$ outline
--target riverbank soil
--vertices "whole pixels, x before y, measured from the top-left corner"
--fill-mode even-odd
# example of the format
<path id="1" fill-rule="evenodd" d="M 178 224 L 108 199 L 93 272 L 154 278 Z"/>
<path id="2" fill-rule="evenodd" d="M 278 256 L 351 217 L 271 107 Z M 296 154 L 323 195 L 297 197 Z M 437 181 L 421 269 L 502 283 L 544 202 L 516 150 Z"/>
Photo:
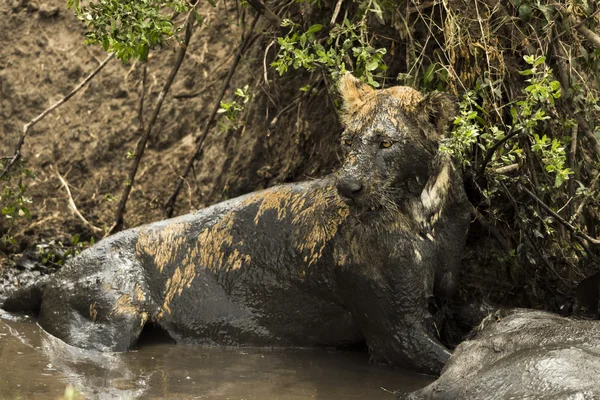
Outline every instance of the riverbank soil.
<path id="1" fill-rule="evenodd" d="M 143 66 L 132 62 L 128 66 L 114 59 L 80 92 L 33 128 L 28 135 L 22 150 L 24 163 L 33 176 L 19 175 L 9 183 L 15 188 L 20 180 L 26 188 L 27 207 L 32 216 L 13 227 L 6 219 L 0 222 L 0 231 L 10 230 L 14 243 L 0 243 L 1 265 L 11 267 L 25 250 L 35 250 L 36 245 L 52 242 L 71 246 L 75 234 L 83 242 L 101 239 L 104 233 L 95 230 L 75 216 L 69 203 L 71 197 L 79 212 L 92 225 L 104 231 L 113 224 L 119 199 L 132 164 L 131 155 L 139 138 L 138 96 Z M 248 85 L 252 98 L 234 125 L 219 116 L 206 139 L 201 157 L 188 177 L 176 204 L 174 215 L 184 214 L 225 199 L 284 182 L 301 180 L 324 175 L 338 165 L 337 140 L 340 129 L 332 103 L 321 86 L 319 96 L 309 96 L 273 121 L 280 111 L 290 104 L 310 77 L 293 73 L 281 79 L 269 70 L 266 77 L 279 89 L 273 91 L 265 81 L 257 83 L 255 77 L 263 74 L 264 44 L 257 41 L 238 65 L 224 101 L 234 100 L 233 90 Z M 166 218 L 163 205 L 174 190 L 176 181 L 193 153 L 196 139 L 205 125 L 241 40 L 244 27 L 238 23 L 236 5 L 220 1 L 215 9 L 207 4 L 199 11 L 204 20 L 202 27 L 196 26 L 183 64 L 165 101 L 151 136 L 128 202 L 125 217 L 125 228 Z M 100 64 L 106 55 L 100 47 L 83 45 L 84 28 L 62 0 L 39 2 L 23 0 L 2 2 L 0 9 L 0 156 L 12 156 L 21 134 L 22 126 L 65 95 Z M 148 63 L 144 119 L 148 120 L 158 95 L 174 62 L 179 44 L 173 41 L 153 52 Z M 69 185 L 70 197 L 60 180 L 59 173 Z M 58 248 L 55 252 L 57 261 L 65 250 Z M 255 31 L 266 28 L 259 23 Z"/>

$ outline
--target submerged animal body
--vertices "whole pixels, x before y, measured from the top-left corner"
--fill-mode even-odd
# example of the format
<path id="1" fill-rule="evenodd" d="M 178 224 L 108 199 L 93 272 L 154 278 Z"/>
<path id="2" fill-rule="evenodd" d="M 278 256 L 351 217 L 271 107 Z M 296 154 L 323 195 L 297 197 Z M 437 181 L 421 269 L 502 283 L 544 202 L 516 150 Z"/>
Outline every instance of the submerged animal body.
<path id="1" fill-rule="evenodd" d="M 492 318 L 482 323 L 483 328 L 475 337 L 460 344 L 443 370 L 439 379 L 422 389 L 409 394 L 398 394 L 397 398 L 408 400 L 489 400 L 512 399 L 600 399 L 600 326 L 600 321 L 576 320 L 561 317 L 555 314 L 536 310 L 514 309 L 499 317 Z"/>
<path id="2" fill-rule="evenodd" d="M 424 95 L 410 88 L 398 87 L 376 91 L 347 74 L 340 82 L 340 91 L 344 100 L 343 121 L 347 128 L 341 141 L 347 156 L 342 169 L 320 180 L 279 186 L 220 203 L 192 214 L 127 230 L 105 239 L 81 253 L 48 280 L 17 291 L 2 306 L 8 310 L 40 309 L 40 325 L 48 332 L 74 346 L 105 351 L 125 351 L 135 346 L 144 326 L 149 323 L 159 326 L 178 342 L 223 345 L 280 346 L 334 346 L 366 341 L 375 360 L 437 374 L 451 354 L 437 339 L 427 304 L 434 295 L 441 297 L 451 294 L 469 221 L 469 210 L 461 179 L 448 159 L 437 153 L 437 141 L 448 129 L 455 106 L 444 94 Z"/>

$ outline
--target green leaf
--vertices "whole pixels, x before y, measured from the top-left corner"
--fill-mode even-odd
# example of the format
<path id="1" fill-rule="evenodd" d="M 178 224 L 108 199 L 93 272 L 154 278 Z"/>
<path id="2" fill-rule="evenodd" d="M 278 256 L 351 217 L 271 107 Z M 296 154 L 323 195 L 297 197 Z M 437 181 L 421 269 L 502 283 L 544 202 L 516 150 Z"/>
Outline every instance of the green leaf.
<path id="1" fill-rule="evenodd" d="M 536 67 L 544 63 L 546 59 L 544 56 L 542 56 L 535 60 L 533 66 Z"/>
<path id="2" fill-rule="evenodd" d="M 212 7 L 216 7 L 216 4 L 214 0 L 207 0 Z"/>
<path id="3" fill-rule="evenodd" d="M 427 85 L 433 81 L 436 64 L 437 63 L 434 63 L 430 64 L 426 71 L 424 73 L 423 80 L 425 85 Z"/>
<path id="4" fill-rule="evenodd" d="M 322 30 L 323 26 L 324 25 L 319 24 L 315 24 L 310 27 L 309 28 L 306 33 L 310 34 L 318 32 Z"/>
<path id="5" fill-rule="evenodd" d="M 365 69 L 368 71 L 372 71 L 378 68 L 379 64 L 380 63 L 376 60 L 371 60 L 373 61 L 370 61 L 366 64 Z"/>

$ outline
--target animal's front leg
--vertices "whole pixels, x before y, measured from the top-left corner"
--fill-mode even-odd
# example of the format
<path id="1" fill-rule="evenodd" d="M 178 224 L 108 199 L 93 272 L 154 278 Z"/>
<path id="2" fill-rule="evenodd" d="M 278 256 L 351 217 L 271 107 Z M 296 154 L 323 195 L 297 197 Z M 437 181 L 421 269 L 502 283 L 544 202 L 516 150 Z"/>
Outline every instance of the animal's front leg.
<path id="1" fill-rule="evenodd" d="M 451 355 L 450 350 L 440 343 L 433 333 L 435 329 L 431 316 L 426 312 L 417 312 L 413 311 L 409 313 L 404 313 L 398 317 L 392 318 L 387 329 L 390 333 L 383 335 L 375 335 L 367 338 L 372 357 L 375 361 L 416 370 L 429 374 L 438 375 Z"/>

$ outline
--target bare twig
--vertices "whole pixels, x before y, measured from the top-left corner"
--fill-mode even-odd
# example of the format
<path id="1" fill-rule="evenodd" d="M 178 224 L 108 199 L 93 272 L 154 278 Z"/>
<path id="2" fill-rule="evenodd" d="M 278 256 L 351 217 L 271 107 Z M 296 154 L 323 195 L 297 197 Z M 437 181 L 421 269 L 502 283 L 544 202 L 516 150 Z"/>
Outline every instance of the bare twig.
<path id="1" fill-rule="evenodd" d="M 421 13 L 427 9 L 435 6 L 441 3 L 441 1 L 435 0 L 431 1 L 425 2 L 415 6 L 409 7 L 407 9 L 406 13 L 409 14 L 417 13 Z"/>
<path id="2" fill-rule="evenodd" d="M 265 50 L 263 60 L 263 70 L 264 80 L 266 85 L 269 86 L 268 74 L 267 65 L 267 58 L 269 49 L 277 42 L 273 39 L 268 45 Z"/>
<path id="3" fill-rule="evenodd" d="M 572 28 L 577 30 L 596 47 L 600 49 L 600 36 L 585 26 L 585 22 L 594 16 L 596 12 L 591 15 L 587 18 L 581 21 L 577 20 L 577 19 L 563 4 L 557 3 L 552 4 L 562 12 L 566 14 Z"/>
<path id="4" fill-rule="evenodd" d="M 600 245 L 600 240 L 593 238 L 582 232 L 578 229 L 573 226 L 563 218 L 555 212 L 547 205 L 533 193 L 526 188 L 522 185 L 519 185 L 519 189 L 526 193 L 529 197 L 536 201 L 543 209 L 555 218 L 558 222 L 564 226 L 576 236 L 589 242 L 595 245 Z"/>
<path id="5" fill-rule="evenodd" d="M 515 123 L 510 127 L 509 131 L 505 137 L 499 140 L 491 147 L 487 150 L 486 155 L 482 163 L 479 168 L 478 174 L 482 177 L 485 173 L 485 169 L 487 165 L 491 160 L 498 148 L 521 132 L 521 130 L 516 130 L 514 127 Z M 520 117 L 521 112 L 520 110 L 519 117 Z"/>
<path id="6" fill-rule="evenodd" d="M 248 0 L 248 4 L 249 4 L 260 14 L 264 14 L 265 17 L 272 25 L 278 29 L 281 29 L 281 19 L 271 10 L 264 4 L 263 0 Z"/>
<path id="7" fill-rule="evenodd" d="M 575 169 L 575 163 L 577 148 L 577 143 L 578 125 L 574 124 L 572 128 L 571 135 L 571 143 L 569 157 L 569 166 L 570 170 L 574 173 Z M 569 201 L 569 218 L 572 218 L 574 214 L 575 205 L 573 201 L 575 193 L 574 179 L 569 179 L 568 183 Z"/>
<path id="8" fill-rule="evenodd" d="M 500 174 L 506 174 L 511 172 L 516 171 L 519 169 L 519 165 L 520 164 L 516 163 L 514 164 L 513 164 L 497 168 L 494 172 Z"/>
<path id="9" fill-rule="evenodd" d="M 562 282 L 567 288 L 571 288 L 571 287 L 567 281 L 562 277 L 550 263 L 542 253 L 538 246 L 535 243 L 529 234 L 525 230 L 525 236 L 538 255 L 539 258 L 543 261 L 546 266 L 558 279 L 562 281 Z"/>
<path id="10" fill-rule="evenodd" d="M 582 130 L 584 134 L 590 145 L 596 154 L 597 158 L 600 159 L 600 144 L 597 139 L 593 132 L 588 123 L 582 115 L 576 114 L 574 116 L 579 126 Z"/>
<path id="11" fill-rule="evenodd" d="M 588 28 L 583 24 L 574 23 L 576 24 L 574 25 L 578 25 L 576 29 L 592 43 L 596 48 L 600 48 L 600 36 Z M 574 18 L 573 21 L 575 21 Z"/>
<path id="12" fill-rule="evenodd" d="M 562 104 L 569 114 L 573 115 L 577 122 L 578 128 L 581 128 L 587 140 L 598 158 L 600 160 L 600 145 L 589 125 L 584 117 L 575 113 L 571 108 L 570 104 L 563 102 Z M 554 41 L 553 50 L 558 56 L 554 65 L 556 68 L 558 73 L 557 77 L 561 86 L 561 90 L 564 94 L 570 89 L 569 78 L 563 60 L 567 57 L 561 47 Z"/>
<path id="13" fill-rule="evenodd" d="M 525 53 L 532 55 L 536 53 L 535 48 L 531 45 L 530 41 L 526 39 L 525 35 L 517 29 L 511 32 L 506 31 L 507 37 L 510 37 L 509 34 L 512 33 L 516 36 L 516 40 L 518 44 L 522 47 Z M 483 0 L 492 10 L 496 10 L 501 18 L 510 20 L 511 16 L 504 6 L 501 1 L 497 0 Z"/>
<path id="14" fill-rule="evenodd" d="M 279 118 L 284 114 L 290 110 L 297 104 L 305 98 L 309 97 L 313 90 L 319 81 L 315 80 L 309 87 L 308 90 L 295 98 L 285 107 L 277 113 L 275 117 L 270 122 L 269 126 L 272 127 L 277 123 Z"/>
<path id="15" fill-rule="evenodd" d="M 584 209 L 588 199 L 590 198 L 590 196 L 586 196 L 579 205 L 577 209 L 572 218 L 573 221 L 577 220 L 578 216 L 582 213 Z M 588 187 L 593 189 L 597 184 L 600 178 L 600 174 L 596 174 L 596 175 Z"/>
<path id="16" fill-rule="evenodd" d="M 11 158 L 8 164 L 0 174 L 0 179 L 2 179 L 10 170 L 13 166 L 21 157 L 21 150 L 29 130 L 53 111 L 66 102 L 77 93 L 95 76 L 103 69 L 114 56 L 111 52 L 106 58 L 98 67 L 83 80 L 69 93 L 64 97 L 23 126 L 22 134 L 17 144 L 14 155 Z"/>
<path id="17" fill-rule="evenodd" d="M 144 62 L 142 72 L 142 77 L 138 94 L 138 118 L 139 120 L 138 133 L 143 134 L 145 129 L 144 120 L 144 101 L 147 73 L 147 64 Z M 123 225 L 123 218 L 127 201 L 131 188 L 130 182 L 127 182 L 123 190 L 123 193 L 120 199 L 118 208 L 116 214 L 114 223 L 109 230 L 110 234 L 121 230 Z M 137 147 L 139 146 L 139 141 Z"/>
<path id="18" fill-rule="evenodd" d="M 330 21 L 330 25 L 334 25 L 341 8 L 343 1 L 344 0 L 338 0 L 333 12 L 332 17 Z"/>
<path id="19" fill-rule="evenodd" d="M 72 211 L 83 223 L 86 226 L 95 232 L 100 233 L 104 233 L 104 230 L 95 226 L 88 221 L 78 210 L 73 199 L 71 192 L 69 188 L 68 184 L 58 171 L 57 168 L 56 173 L 59 179 L 66 191 L 68 195 L 69 201 L 69 207 Z"/>
<path id="20" fill-rule="evenodd" d="M 150 120 L 137 144 L 135 151 L 135 158 L 125 186 L 123 192 L 116 218 L 115 225 L 112 229 L 113 231 L 122 225 L 122 214 L 126 205 L 127 199 L 134 183 L 136 174 L 147 143 L 165 98 L 171 86 L 174 79 L 177 74 L 185 56 L 193 30 L 194 17 L 193 12 L 189 12 L 185 26 L 185 34 L 183 42 L 178 52 L 176 60 L 165 82 L 162 90 L 159 94 L 154 107 Z M 121 222 L 119 217 L 121 213 Z"/>
<path id="21" fill-rule="evenodd" d="M 220 107 L 220 104 L 223 98 L 240 60 L 252 39 L 252 33 L 261 14 L 257 13 L 251 25 L 249 32 L 243 40 L 239 48 L 231 66 L 220 93 L 216 100 L 212 111 L 207 121 L 203 131 L 197 142 L 196 147 L 192 156 L 189 160 L 183 173 L 179 178 L 174 191 L 164 205 L 166 216 L 170 218 L 173 214 L 175 204 L 178 196 L 182 188 L 185 179 L 192 168 L 194 163 L 201 153 L 203 144 L 210 129 L 212 123 Z"/>
<path id="22" fill-rule="evenodd" d="M 600 8 L 585 18 L 575 24 L 570 28 L 575 29 L 576 29 L 580 26 L 586 23 L 600 13 Z M 559 32 L 554 38 L 554 42 L 555 42 L 564 35 L 572 31 L 570 30 L 566 30 Z"/>
<path id="23" fill-rule="evenodd" d="M 498 242 L 507 254 L 511 249 L 511 248 L 506 238 L 502 234 L 494 225 L 490 224 L 484 216 L 474 207 L 472 207 L 471 212 L 474 218 L 479 222 L 481 226 L 491 234 Z"/>

